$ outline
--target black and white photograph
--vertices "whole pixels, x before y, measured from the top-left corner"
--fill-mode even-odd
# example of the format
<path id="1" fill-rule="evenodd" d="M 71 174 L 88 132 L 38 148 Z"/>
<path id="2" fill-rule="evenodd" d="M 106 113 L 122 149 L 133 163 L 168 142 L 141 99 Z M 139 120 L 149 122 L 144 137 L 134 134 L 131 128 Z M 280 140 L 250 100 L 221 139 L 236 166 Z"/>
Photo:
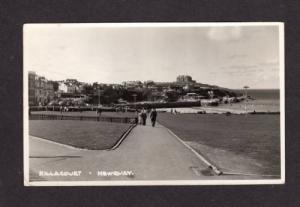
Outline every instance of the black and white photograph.
<path id="1" fill-rule="evenodd" d="M 285 184 L 285 124 L 284 53 L 284 24 L 277 22 L 265 22 L 255 23 L 239 22 L 229 23 L 103 23 L 23 24 L 23 70 L 24 186 L 80 186 L 191 185 L 236 185 Z"/>

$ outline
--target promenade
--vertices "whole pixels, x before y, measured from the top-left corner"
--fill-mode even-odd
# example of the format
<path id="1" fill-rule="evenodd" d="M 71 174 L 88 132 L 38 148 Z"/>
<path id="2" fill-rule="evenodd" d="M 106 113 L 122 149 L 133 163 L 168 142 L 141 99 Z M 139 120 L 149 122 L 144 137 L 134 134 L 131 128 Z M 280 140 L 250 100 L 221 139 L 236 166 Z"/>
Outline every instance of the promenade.
<path id="1" fill-rule="evenodd" d="M 154 128 L 150 126 L 149 119 L 146 126 L 137 125 L 117 149 L 108 151 L 104 150 L 90 150 L 78 149 L 63 145 L 43 139 L 29 136 L 30 156 L 30 181 L 40 181 L 44 180 L 51 181 L 90 181 L 113 180 L 132 180 L 136 181 L 145 180 L 182 180 L 237 179 L 236 176 L 218 176 L 208 169 L 207 165 L 163 126 L 158 123 Z M 41 172 L 52 173 L 56 171 L 62 171 L 66 172 L 81 171 L 79 176 L 51 176 L 39 174 Z M 112 173 L 110 176 L 105 173 Z"/>

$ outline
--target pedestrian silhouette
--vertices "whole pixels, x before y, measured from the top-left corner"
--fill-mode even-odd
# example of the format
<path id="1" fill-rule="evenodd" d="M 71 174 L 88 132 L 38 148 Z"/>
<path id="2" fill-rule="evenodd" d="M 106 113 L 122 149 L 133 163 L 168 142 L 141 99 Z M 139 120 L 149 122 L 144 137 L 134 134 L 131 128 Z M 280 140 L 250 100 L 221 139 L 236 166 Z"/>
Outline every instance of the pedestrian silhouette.
<path id="1" fill-rule="evenodd" d="M 142 109 L 141 115 L 142 121 L 142 125 L 146 125 L 147 114 L 145 110 L 146 109 Z"/>
<path id="2" fill-rule="evenodd" d="M 154 127 L 156 122 L 157 114 L 157 112 L 155 108 L 151 110 L 150 117 L 152 123 L 152 127 Z"/>

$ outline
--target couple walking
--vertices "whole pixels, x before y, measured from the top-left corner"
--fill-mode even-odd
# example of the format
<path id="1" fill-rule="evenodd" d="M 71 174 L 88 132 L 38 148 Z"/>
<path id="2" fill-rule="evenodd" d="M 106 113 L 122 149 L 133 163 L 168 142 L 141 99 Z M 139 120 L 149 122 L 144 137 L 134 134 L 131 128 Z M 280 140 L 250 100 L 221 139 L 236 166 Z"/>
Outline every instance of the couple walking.
<path id="1" fill-rule="evenodd" d="M 146 125 L 147 113 L 145 109 L 141 109 L 143 110 L 139 113 L 139 124 Z M 156 122 L 157 112 L 155 108 L 151 110 L 150 114 L 150 118 L 152 123 L 152 127 L 154 127 Z"/>

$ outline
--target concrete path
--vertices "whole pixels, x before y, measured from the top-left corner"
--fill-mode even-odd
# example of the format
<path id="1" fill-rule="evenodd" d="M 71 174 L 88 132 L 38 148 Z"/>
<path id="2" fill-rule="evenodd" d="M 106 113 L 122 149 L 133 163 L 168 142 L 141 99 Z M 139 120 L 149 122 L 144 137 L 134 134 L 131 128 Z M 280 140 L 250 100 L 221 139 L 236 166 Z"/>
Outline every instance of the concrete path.
<path id="1" fill-rule="evenodd" d="M 29 140 L 30 154 L 30 181 L 46 180 L 53 181 L 86 181 L 109 180 L 177 180 L 224 179 L 224 177 L 211 174 L 207 169 L 207 165 L 200 160 L 192 151 L 185 146 L 172 135 L 169 132 L 166 128 L 159 124 L 153 128 L 148 120 L 148 126 L 136 126 L 118 148 L 112 151 L 96 150 L 82 150 L 62 145 L 42 139 L 30 136 Z M 56 171 L 71 172 L 76 171 L 80 171 L 80 176 L 49 176 Z"/>

